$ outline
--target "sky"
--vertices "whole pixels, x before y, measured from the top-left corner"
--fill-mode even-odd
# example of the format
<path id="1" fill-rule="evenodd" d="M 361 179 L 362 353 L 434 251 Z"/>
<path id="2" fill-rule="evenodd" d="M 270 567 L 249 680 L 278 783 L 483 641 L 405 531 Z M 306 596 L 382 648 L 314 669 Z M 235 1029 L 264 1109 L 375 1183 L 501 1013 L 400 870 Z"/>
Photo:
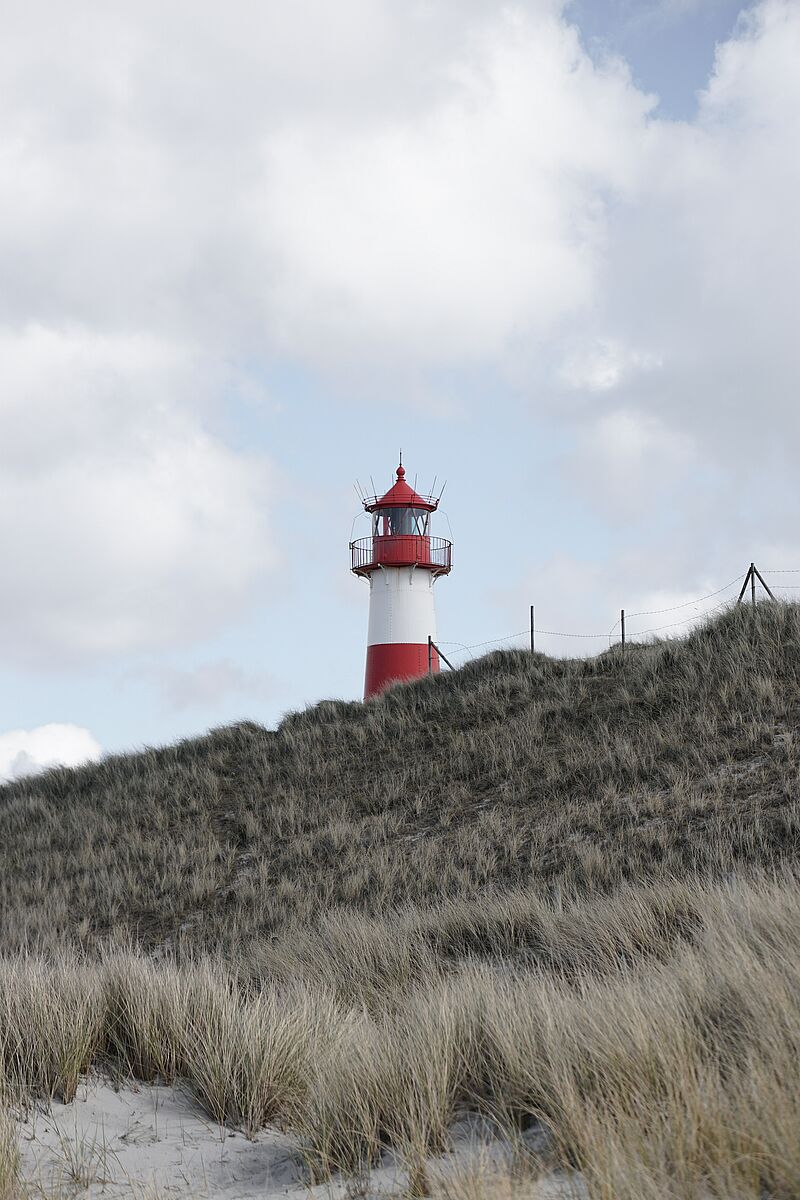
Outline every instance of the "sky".
<path id="1" fill-rule="evenodd" d="M 800 570 L 797 469 L 800 434 L 797 279 L 800 274 L 800 0 L 509 0 L 294 0 L 174 0 L 170 5 L 7 0 L 0 68 L 0 778 L 176 739 L 243 718 L 274 726 L 284 713 L 326 698 L 362 695 L 368 588 L 349 573 L 348 541 L 364 531 L 354 482 L 389 486 L 401 446 L 410 480 L 448 482 L 434 531 L 454 540 L 454 572 L 436 584 L 440 642 L 456 662 L 497 644 L 523 646 L 533 603 L 539 648 L 554 654 L 594 653 L 606 647 L 620 612 L 675 611 L 627 619 L 630 636 L 664 624 L 677 631 L 732 595 L 751 559 L 768 571 Z"/>

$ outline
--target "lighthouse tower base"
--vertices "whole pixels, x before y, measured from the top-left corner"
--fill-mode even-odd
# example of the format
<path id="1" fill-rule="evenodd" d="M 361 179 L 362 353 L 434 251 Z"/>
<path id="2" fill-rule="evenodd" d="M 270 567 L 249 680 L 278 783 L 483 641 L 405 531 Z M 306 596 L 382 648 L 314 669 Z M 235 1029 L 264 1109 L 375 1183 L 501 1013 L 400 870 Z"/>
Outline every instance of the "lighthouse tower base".
<path id="1" fill-rule="evenodd" d="M 391 567 L 382 566 L 370 574 L 370 600 L 367 655 L 364 698 L 368 699 L 379 693 L 392 683 L 421 677 L 428 672 L 428 639 L 436 637 L 435 610 L 433 588 L 435 576 L 431 570 L 418 566 Z M 432 660 L 433 671 L 439 671 L 438 655 L 434 649 Z"/>

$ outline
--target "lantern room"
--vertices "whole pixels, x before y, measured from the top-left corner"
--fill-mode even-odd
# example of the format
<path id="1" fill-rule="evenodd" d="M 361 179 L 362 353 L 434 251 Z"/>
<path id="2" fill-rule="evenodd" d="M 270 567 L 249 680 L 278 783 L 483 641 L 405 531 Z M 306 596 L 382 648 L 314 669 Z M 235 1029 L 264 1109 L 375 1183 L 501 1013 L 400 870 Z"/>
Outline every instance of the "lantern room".
<path id="1" fill-rule="evenodd" d="M 401 464 L 397 469 L 395 483 L 383 496 L 364 498 L 364 508 L 372 517 L 372 535 L 351 542 L 351 570 L 358 575 L 366 578 L 374 571 L 383 567 L 418 567 L 433 572 L 434 577 L 450 572 L 452 544 L 449 540 L 432 536 L 430 531 L 431 517 L 438 507 L 438 497 L 420 495 L 405 481 L 405 470 Z"/>

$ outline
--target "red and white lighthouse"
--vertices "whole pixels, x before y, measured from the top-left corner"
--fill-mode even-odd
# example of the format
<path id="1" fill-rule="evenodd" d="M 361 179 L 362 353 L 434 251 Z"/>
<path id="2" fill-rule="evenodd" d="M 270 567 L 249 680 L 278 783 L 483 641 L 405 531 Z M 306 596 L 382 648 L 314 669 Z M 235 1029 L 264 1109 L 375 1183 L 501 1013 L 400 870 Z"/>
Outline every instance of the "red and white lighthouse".
<path id="1" fill-rule="evenodd" d="M 446 539 L 432 536 L 430 531 L 431 517 L 438 507 L 439 498 L 419 495 L 405 480 L 405 471 L 401 462 L 395 483 L 382 497 L 366 497 L 363 505 L 372 518 L 372 535 L 351 543 L 351 569 L 356 575 L 369 580 L 370 602 L 364 699 L 370 699 L 394 682 L 416 678 L 427 673 L 429 666 L 429 638 L 436 639 L 436 630 L 433 585 L 438 578 L 450 572 L 452 544 Z M 433 650 L 431 657 L 432 670 L 439 671 L 439 655 Z"/>

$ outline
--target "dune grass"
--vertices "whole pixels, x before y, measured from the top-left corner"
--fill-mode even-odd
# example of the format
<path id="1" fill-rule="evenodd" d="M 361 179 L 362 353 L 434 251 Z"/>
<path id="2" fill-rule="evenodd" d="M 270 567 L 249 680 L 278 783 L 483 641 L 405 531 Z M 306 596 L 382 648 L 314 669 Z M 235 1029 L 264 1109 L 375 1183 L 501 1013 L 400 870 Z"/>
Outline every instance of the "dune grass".
<path id="1" fill-rule="evenodd" d="M 69 1099 L 90 1066 L 123 1077 L 186 1082 L 211 1117 L 254 1131 L 273 1121 L 296 1132 L 314 1178 L 339 1170 L 361 1178 L 390 1148 L 407 1165 L 410 1191 L 450 1197 L 526 1194 L 536 1171 L 560 1164 L 597 1200 L 784 1198 L 800 1195 L 800 862 L 800 725 L 800 607 L 778 604 L 730 611 L 682 641 L 609 652 L 593 660 L 553 661 L 532 654 L 494 654 L 456 673 L 395 689 L 368 705 L 328 702 L 286 719 L 275 733 L 247 724 L 175 746 L 0 788 L 0 1070 L 9 1104 L 58 1095 Z M 540 1122 L 547 1136 L 522 1173 L 492 1167 L 479 1176 L 434 1178 L 430 1157 L 447 1150 L 454 1120 L 478 1113 L 514 1147 Z"/>
<path id="2" fill-rule="evenodd" d="M 399 687 L 367 705 L 330 701 L 286 718 L 277 731 L 242 724 L 187 743 L 28 779 L 0 789 L 0 949 L 91 947 L 125 936 L 150 949 L 178 943 L 206 951 L 273 936 L 290 926 L 313 927 L 321 913 L 344 910 L 366 916 L 534 886 L 543 897 L 614 892 L 622 883 L 768 866 L 795 858 L 799 833 L 797 708 L 800 691 L 800 616 L 796 605 L 731 610 L 682 641 L 610 651 L 594 659 L 561 661 L 521 652 L 489 655 L 455 673 Z"/>
<path id="3" fill-rule="evenodd" d="M 19 1177 L 19 1157 L 16 1127 L 11 1112 L 6 1106 L 8 1102 L 0 1091 L 0 1200 L 11 1200 L 18 1193 Z"/>
<path id="4" fill-rule="evenodd" d="M 92 1065 L 121 1077 L 184 1080 L 211 1117 L 255 1131 L 271 1121 L 296 1131 L 315 1179 L 340 1171 L 362 1177 L 390 1149 L 399 1154 L 417 1191 L 436 1191 L 425 1166 L 432 1156 L 448 1151 L 453 1123 L 467 1112 L 481 1114 L 508 1141 L 540 1121 L 551 1143 L 540 1167 L 560 1165 L 578 1172 L 590 1196 L 621 1200 L 669 1196 L 786 1197 L 800 1193 L 800 1096 L 796 1068 L 800 1036 L 800 879 L 787 875 L 743 882 L 661 885 L 658 905 L 649 890 L 627 892 L 594 917 L 620 949 L 641 940 L 648 953 L 610 958 L 608 941 L 591 942 L 591 915 L 584 900 L 551 915 L 566 930 L 573 920 L 583 950 L 565 969 L 540 962 L 482 956 L 429 964 L 422 978 L 398 985 L 391 972 L 380 997 L 375 977 L 334 990 L 327 969 L 315 984 L 258 983 L 218 961 L 154 963 L 139 952 L 113 952 L 100 962 L 15 960 L 0 969 L 2 1073 L 17 1106 L 36 1096 L 73 1096 L 78 1076 Z M 391 965 L 395 928 L 386 924 L 386 959 Z M 424 934 L 407 932 L 407 954 Z"/>

